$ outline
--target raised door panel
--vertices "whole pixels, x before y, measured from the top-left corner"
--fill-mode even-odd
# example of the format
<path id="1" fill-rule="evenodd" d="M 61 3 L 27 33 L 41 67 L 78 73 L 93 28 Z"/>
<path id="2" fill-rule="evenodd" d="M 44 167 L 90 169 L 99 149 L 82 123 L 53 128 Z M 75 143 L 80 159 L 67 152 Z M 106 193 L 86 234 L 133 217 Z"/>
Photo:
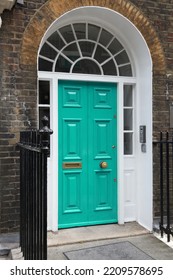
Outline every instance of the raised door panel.
<path id="1" fill-rule="evenodd" d="M 69 86 L 65 86 L 64 88 L 63 97 L 63 107 L 66 108 L 81 108 L 82 106 L 82 98 L 81 93 L 82 95 L 81 87 L 73 86 L 74 87 Z"/>
<path id="2" fill-rule="evenodd" d="M 99 211 L 112 210 L 112 189 L 110 188 L 111 184 L 111 170 L 108 170 L 104 171 L 95 171 L 95 180 L 94 189 L 95 193 L 94 194 L 95 200 L 94 211 Z"/>
<path id="3" fill-rule="evenodd" d="M 135 184 L 135 173 L 133 169 L 124 171 L 124 199 L 125 221 L 134 221 L 136 218 L 136 201 Z"/>
<path id="4" fill-rule="evenodd" d="M 93 105 L 94 103 L 94 108 L 109 109 L 111 109 L 112 105 L 111 107 L 111 90 L 108 88 L 101 88 L 99 87 L 94 89 L 94 94 L 93 96 L 94 100 Z"/>
<path id="5" fill-rule="evenodd" d="M 100 118 L 99 120 L 95 119 L 94 122 L 94 139 L 93 137 L 94 143 L 94 155 L 95 159 L 106 159 L 111 158 L 111 148 L 110 144 L 111 126 L 111 120 L 107 119 L 101 120 Z"/>
<path id="6" fill-rule="evenodd" d="M 67 171 L 63 171 L 63 189 L 62 193 L 63 209 L 63 214 L 77 213 L 82 212 L 83 203 L 82 198 L 80 194 L 80 187 L 82 183 L 81 180 L 81 171 L 77 171 L 71 172 Z"/>
<path id="7" fill-rule="evenodd" d="M 82 137 L 81 133 L 82 119 L 74 119 L 70 118 L 72 119 L 63 119 L 63 128 L 62 126 L 63 132 L 63 159 L 66 160 L 81 160 L 82 158 Z"/>

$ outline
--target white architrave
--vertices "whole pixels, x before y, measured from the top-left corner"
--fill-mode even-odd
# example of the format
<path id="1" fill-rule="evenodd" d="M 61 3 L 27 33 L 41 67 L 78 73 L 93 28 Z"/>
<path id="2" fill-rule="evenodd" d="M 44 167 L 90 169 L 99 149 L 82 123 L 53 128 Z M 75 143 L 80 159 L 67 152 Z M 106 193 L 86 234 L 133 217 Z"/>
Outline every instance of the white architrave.
<path id="1" fill-rule="evenodd" d="M 16 0 L 1 0 L 0 5 L 0 15 L 2 14 L 5 9 L 6 9 L 10 10 L 13 6 L 15 4 Z M 0 16 L 0 26 L 0 28 L 2 24 L 2 20 Z"/>
<path id="2" fill-rule="evenodd" d="M 57 213 L 58 209 L 57 191 L 58 177 L 57 173 L 58 167 L 58 156 L 57 141 L 58 137 L 57 120 L 58 116 L 57 111 L 58 97 L 57 99 L 58 79 L 66 80 L 71 79 L 79 80 L 116 82 L 118 86 L 118 98 L 117 102 L 118 110 L 117 118 L 118 124 L 118 193 L 118 222 L 122 224 L 129 221 L 136 221 L 149 230 L 152 230 L 153 218 L 153 212 L 152 165 L 152 62 L 151 55 L 145 40 L 142 35 L 132 22 L 120 14 L 110 9 L 99 7 L 82 7 L 73 10 L 63 15 L 52 24 L 45 34 L 40 45 L 40 49 L 51 34 L 59 28 L 71 23 L 76 22 L 87 21 L 104 27 L 111 32 L 115 34 L 117 38 L 125 48 L 130 58 L 134 75 L 134 77 L 125 77 L 88 75 L 72 74 L 73 73 L 64 74 L 48 72 L 38 72 L 39 79 L 50 80 L 52 89 L 51 114 L 51 127 L 54 131 L 52 139 L 52 157 L 49 164 L 50 179 L 48 193 L 49 200 L 48 203 L 48 219 L 49 229 L 56 231 L 58 227 L 58 217 Z M 134 154 L 129 156 L 123 154 L 123 84 L 130 84 L 134 85 L 134 93 L 135 97 L 134 110 Z M 147 133 L 146 136 L 146 152 L 142 152 L 139 136 L 139 129 L 140 125 L 145 125 Z M 52 175 L 52 170 L 55 170 Z"/>

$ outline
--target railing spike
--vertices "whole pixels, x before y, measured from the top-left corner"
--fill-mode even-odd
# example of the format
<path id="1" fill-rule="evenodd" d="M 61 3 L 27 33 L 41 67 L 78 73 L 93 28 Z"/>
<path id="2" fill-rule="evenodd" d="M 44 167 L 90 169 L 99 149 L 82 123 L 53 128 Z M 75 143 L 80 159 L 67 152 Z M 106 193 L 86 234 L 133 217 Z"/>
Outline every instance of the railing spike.
<path id="1" fill-rule="evenodd" d="M 20 148 L 20 210 L 20 243 L 21 249 L 26 260 L 34 260 L 32 259 L 40 260 L 47 259 L 47 158 L 49 151 L 49 141 L 50 135 L 54 132 L 48 128 L 48 123 L 49 121 L 47 117 L 43 117 L 43 128 L 38 131 L 34 130 L 27 131 L 21 132 L 20 137 L 20 143 L 18 144 Z"/>

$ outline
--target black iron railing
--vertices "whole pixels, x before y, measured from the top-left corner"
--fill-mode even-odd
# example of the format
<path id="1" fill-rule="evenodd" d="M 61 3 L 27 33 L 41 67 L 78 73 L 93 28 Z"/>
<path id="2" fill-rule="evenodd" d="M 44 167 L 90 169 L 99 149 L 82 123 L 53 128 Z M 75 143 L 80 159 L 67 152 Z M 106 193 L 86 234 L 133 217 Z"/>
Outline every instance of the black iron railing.
<path id="1" fill-rule="evenodd" d="M 53 132 L 48 127 L 48 118 L 44 117 L 42 121 L 43 125 L 43 129 L 37 130 L 25 131 L 20 133 L 20 143 L 18 144 L 20 147 L 20 242 L 21 250 L 23 253 L 24 259 L 29 260 L 43 260 L 47 259 L 47 158 L 49 154 L 49 148 L 50 144 L 49 142 L 50 136 Z"/>
<path id="2" fill-rule="evenodd" d="M 170 242 L 170 238 L 172 234 L 173 237 L 173 230 L 172 226 L 173 222 L 173 135 L 171 135 L 167 132 L 160 132 L 160 137 L 159 141 L 154 141 L 154 145 L 155 144 L 159 145 L 159 151 L 160 157 L 159 162 L 160 168 L 159 166 L 160 180 L 160 227 L 161 237 L 163 238 L 164 233 L 167 234 L 167 241 Z"/>

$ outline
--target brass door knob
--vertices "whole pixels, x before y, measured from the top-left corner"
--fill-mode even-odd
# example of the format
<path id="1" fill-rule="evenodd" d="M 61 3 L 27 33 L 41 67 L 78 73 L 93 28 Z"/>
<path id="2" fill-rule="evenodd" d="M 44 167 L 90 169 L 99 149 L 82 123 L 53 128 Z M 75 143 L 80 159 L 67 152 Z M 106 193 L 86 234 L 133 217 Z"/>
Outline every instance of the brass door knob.
<path id="1" fill-rule="evenodd" d="M 108 167 L 108 163 L 104 161 L 100 163 L 100 167 L 103 168 L 103 169 Z"/>

